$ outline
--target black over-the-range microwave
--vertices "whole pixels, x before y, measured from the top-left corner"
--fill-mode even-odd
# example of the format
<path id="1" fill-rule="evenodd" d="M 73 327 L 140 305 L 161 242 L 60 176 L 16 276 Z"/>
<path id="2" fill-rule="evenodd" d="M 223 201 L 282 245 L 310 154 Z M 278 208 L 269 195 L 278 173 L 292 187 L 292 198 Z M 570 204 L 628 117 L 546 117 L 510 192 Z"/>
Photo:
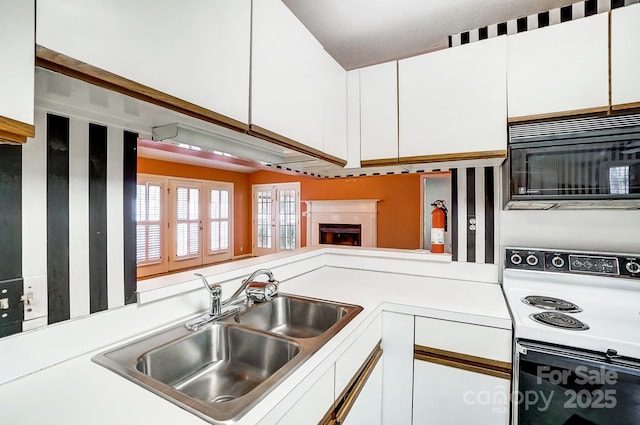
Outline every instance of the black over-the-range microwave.
<path id="1" fill-rule="evenodd" d="M 509 145 L 508 158 L 505 168 L 505 209 L 640 209 L 640 114 L 625 115 L 593 117 L 512 125 L 509 128 Z"/>

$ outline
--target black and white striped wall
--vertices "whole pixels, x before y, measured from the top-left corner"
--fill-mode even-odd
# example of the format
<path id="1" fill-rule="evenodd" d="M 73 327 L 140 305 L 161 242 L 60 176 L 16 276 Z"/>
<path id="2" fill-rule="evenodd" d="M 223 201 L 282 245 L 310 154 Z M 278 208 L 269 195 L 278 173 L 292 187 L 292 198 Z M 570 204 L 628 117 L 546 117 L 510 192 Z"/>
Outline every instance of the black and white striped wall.
<path id="1" fill-rule="evenodd" d="M 451 169 L 451 194 L 452 200 L 449 208 L 450 216 L 451 245 L 453 261 L 482 263 L 487 264 L 497 264 L 499 260 L 499 228 L 498 223 L 500 208 L 499 199 L 501 176 L 500 167 L 476 167 L 474 168 L 461 168 Z"/>
<path id="2" fill-rule="evenodd" d="M 460 33 L 449 36 L 449 47 L 453 47 L 477 41 L 502 35 L 509 35 L 557 24 L 601 13 L 607 12 L 613 9 L 626 6 L 640 2 L 640 0 L 588 0 L 557 8 L 545 12 L 483 27 Z"/>
<path id="3" fill-rule="evenodd" d="M 7 279 L 23 279 L 23 290 L 31 303 L 24 308 L 23 323 L 5 328 L 5 335 L 78 317 L 135 302 L 136 277 L 135 250 L 135 199 L 137 134 L 119 128 L 35 110 L 36 137 L 22 146 L 0 145 L 0 174 L 4 177 L 0 185 L 0 202 L 3 210 L 0 222 L 0 257 L 8 256 L 0 264 L 0 282 Z"/>

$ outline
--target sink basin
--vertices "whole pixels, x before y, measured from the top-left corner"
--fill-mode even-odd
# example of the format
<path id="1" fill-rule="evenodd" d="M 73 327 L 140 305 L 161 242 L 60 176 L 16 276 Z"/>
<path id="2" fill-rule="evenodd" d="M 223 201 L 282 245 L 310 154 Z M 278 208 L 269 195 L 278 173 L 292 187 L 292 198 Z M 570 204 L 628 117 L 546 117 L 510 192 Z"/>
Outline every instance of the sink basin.
<path id="1" fill-rule="evenodd" d="M 270 302 L 259 304 L 241 314 L 237 315 L 235 319 L 237 323 L 250 327 L 296 338 L 309 338 L 319 336 L 328 330 L 346 316 L 358 308 L 357 306 L 341 304 L 327 301 L 286 295 L 278 297 Z"/>
<path id="2" fill-rule="evenodd" d="M 142 373 L 177 390 L 203 402 L 225 402 L 233 400 L 246 394 L 272 375 L 301 351 L 299 345 L 292 341 L 220 323 L 215 324 L 170 344 L 151 350 L 140 357 L 136 364 L 136 369 Z"/>
<path id="3" fill-rule="evenodd" d="M 281 294 L 270 302 L 252 306 L 240 314 L 216 321 L 196 331 L 191 331 L 182 323 L 96 355 L 92 360 L 103 366 L 212 423 L 232 423 L 236 421 L 352 320 L 363 309 L 359 306 Z"/>

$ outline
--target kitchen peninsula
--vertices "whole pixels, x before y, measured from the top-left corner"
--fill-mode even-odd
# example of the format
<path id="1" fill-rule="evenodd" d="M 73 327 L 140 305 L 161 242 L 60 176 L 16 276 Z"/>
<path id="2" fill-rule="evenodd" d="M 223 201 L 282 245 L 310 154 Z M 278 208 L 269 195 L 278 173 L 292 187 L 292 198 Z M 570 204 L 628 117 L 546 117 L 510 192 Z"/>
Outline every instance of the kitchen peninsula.
<path id="1" fill-rule="evenodd" d="M 406 418 L 411 416 L 411 382 L 399 378 L 412 376 L 413 364 L 414 316 L 453 324 L 472 325 L 481 330 L 496 330 L 508 336 L 503 351 L 510 352 L 511 320 L 499 285 L 497 266 L 450 262 L 450 257 L 415 251 L 347 248 L 306 248 L 294 254 L 267 256 L 200 270 L 213 282 L 223 282 L 224 293 L 228 296 L 251 271 L 258 268 L 269 268 L 281 282 L 280 292 L 361 305 L 365 309 L 348 325 L 240 419 L 239 424 L 278 423 L 343 356 L 356 349 L 354 343 L 373 326 L 381 337 L 384 354 L 382 374 L 389 379 L 380 391 L 383 402 L 378 421 L 386 413 L 384 406 L 399 396 L 408 410 L 402 413 Z M 139 303 L 133 305 L 0 340 L 0 347 L 8 363 L 18 367 L 3 370 L 0 399 L 12 401 L 4 406 L 4 416 L 10 423 L 25 424 L 49 422 L 70 424 L 91 422 L 104 424 L 138 421 L 159 423 L 204 423 L 200 418 L 186 411 L 92 362 L 92 356 L 114 346 L 195 315 L 206 307 L 207 295 L 190 271 L 147 281 L 138 293 Z M 394 327 L 396 320 L 408 322 L 409 328 Z M 405 347 L 398 344 L 398 338 L 405 338 Z M 474 340 L 475 335 L 465 335 L 465 339 Z"/>

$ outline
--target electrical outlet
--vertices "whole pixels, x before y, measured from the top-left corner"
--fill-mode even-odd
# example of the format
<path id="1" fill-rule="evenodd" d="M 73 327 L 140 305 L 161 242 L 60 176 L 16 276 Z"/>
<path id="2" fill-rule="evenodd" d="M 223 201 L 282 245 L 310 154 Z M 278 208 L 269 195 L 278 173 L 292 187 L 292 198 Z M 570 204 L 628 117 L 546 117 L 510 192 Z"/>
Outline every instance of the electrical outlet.
<path id="1" fill-rule="evenodd" d="M 469 230 L 474 231 L 476 230 L 477 221 L 475 216 L 470 216 L 468 221 L 469 225 Z"/>

